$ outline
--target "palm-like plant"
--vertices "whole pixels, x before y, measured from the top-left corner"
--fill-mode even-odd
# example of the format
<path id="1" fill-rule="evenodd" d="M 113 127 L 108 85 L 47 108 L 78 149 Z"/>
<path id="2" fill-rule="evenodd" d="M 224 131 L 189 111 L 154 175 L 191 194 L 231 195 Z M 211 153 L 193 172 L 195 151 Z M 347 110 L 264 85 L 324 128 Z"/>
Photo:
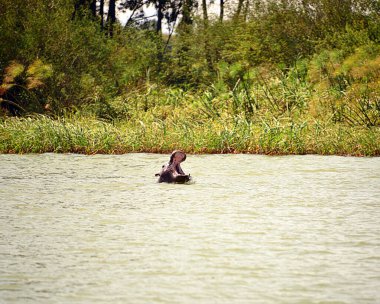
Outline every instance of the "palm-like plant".
<path id="1" fill-rule="evenodd" d="M 37 90 L 44 86 L 44 81 L 52 76 L 53 72 L 52 66 L 44 63 L 39 58 L 27 66 L 17 61 L 12 61 L 4 70 L 4 72 L 0 86 L 0 107 L 9 111 L 13 115 L 18 115 L 23 112 L 26 112 L 24 105 L 28 106 L 28 100 L 32 99 L 36 100 L 36 96 L 35 94 Z"/>

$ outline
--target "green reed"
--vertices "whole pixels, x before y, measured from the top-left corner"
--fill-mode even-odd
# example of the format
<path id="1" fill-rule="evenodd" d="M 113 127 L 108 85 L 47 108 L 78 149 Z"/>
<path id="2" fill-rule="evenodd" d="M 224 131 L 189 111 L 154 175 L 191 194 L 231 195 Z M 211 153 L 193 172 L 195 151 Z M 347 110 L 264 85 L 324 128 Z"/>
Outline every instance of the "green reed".
<path id="1" fill-rule="evenodd" d="M 167 153 L 175 149 L 182 149 L 189 153 L 255 153 L 276 155 L 281 154 L 328 154 L 366 156 L 380 156 L 380 128 L 353 127 L 349 125 L 325 122 L 311 118 L 303 118 L 303 120 L 295 120 L 289 117 L 277 118 L 264 116 L 254 121 L 244 119 L 224 117 L 211 119 L 178 116 L 160 119 L 148 114 L 144 117 L 138 117 L 133 119 L 110 122 L 100 120 L 93 117 L 77 116 L 54 119 L 44 116 L 38 116 L 23 118 L 4 118 L 0 120 L 0 153 L 41 153 L 45 152 L 68 153 L 111 153 L 146 152 Z"/>

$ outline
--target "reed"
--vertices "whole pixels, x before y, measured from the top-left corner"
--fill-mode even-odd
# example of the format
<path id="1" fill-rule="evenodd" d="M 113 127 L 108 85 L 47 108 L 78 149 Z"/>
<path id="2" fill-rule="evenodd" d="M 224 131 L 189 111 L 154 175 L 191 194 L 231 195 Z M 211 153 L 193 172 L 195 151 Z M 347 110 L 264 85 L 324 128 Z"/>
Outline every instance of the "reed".
<path id="1" fill-rule="evenodd" d="M 167 153 L 175 149 L 182 149 L 189 153 L 246 153 L 275 155 L 292 154 L 350 155 L 359 156 L 380 156 L 380 128 L 353 127 L 348 125 L 325 122 L 313 119 L 301 121 L 294 121 L 290 118 L 276 119 L 263 119 L 257 122 L 224 118 L 201 120 L 173 117 L 161 120 L 147 116 L 144 120 L 134 119 L 111 122 L 102 121 L 91 117 L 69 117 L 54 119 L 44 116 L 36 116 L 25 118 L 8 118 L 0 120 L 0 153 L 42 153 L 46 152 L 65 153 L 81 153 L 88 154 L 101 153 L 116 154 L 134 152 L 144 152 Z"/>

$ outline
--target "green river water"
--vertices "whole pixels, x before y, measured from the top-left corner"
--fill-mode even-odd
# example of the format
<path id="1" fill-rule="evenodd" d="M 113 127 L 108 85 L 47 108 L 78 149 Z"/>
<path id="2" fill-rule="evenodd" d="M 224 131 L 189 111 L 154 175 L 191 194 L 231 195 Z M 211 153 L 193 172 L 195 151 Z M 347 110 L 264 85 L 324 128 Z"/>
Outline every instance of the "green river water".
<path id="1" fill-rule="evenodd" d="M 181 167 L 193 176 L 193 182 L 184 185 L 158 184 L 154 175 L 168 159 L 168 155 L 140 154 L 83 156 L 83 155 L 42 154 L 38 155 L 0 155 L 0 303 L 380 303 L 380 158 L 358 158 L 327 156 L 293 156 L 273 157 L 253 155 L 189 155 Z"/>

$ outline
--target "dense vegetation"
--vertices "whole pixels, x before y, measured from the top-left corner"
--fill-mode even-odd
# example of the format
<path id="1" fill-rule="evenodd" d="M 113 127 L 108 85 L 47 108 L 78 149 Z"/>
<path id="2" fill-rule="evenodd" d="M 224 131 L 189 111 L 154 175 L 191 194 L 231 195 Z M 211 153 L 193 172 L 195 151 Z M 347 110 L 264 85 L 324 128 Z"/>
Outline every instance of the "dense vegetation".
<path id="1" fill-rule="evenodd" d="M 276 154 L 307 153 L 357 155 L 380 155 L 380 0 L 339 0 L 269 1 L 243 0 L 218 2 L 219 13 L 212 15 L 205 0 L 199 3 L 189 0 L 156 0 L 101 1 L 87 0 L 0 0 L 0 153 L 48 152 L 119 153 L 134 151 L 166 152 L 179 147 L 189 152 L 240 152 Z M 123 25 L 117 19 L 119 9 L 133 13 Z M 151 19 L 140 9 L 145 6 L 155 7 L 156 17 Z"/>

